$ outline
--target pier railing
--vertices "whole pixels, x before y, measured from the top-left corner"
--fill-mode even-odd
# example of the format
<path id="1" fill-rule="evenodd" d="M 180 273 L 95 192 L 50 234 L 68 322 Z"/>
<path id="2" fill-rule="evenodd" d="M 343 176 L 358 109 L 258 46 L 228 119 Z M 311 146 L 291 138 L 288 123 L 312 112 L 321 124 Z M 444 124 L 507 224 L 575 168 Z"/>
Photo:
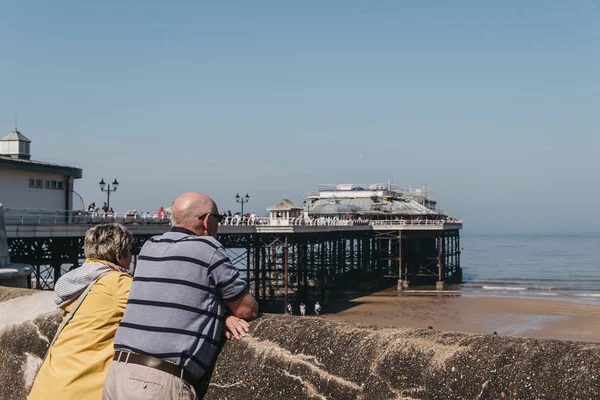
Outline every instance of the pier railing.
<path id="1" fill-rule="evenodd" d="M 170 216 L 166 214 L 160 216 L 148 213 L 124 214 L 114 214 L 66 210 L 23 209 L 15 208 L 4 208 L 5 223 L 9 225 L 48 225 L 71 224 L 95 224 L 115 222 L 126 224 L 143 224 L 147 225 L 158 224 L 167 225 L 171 223 Z M 341 226 L 368 225 L 373 226 L 442 225 L 449 223 L 463 224 L 463 220 L 458 220 L 453 218 L 441 219 L 408 219 L 384 220 L 329 218 L 307 218 L 303 216 L 286 220 L 280 219 L 275 221 L 262 217 L 244 217 L 237 215 L 223 219 L 220 226 L 247 226 L 270 225 L 305 226 Z"/>
<path id="2" fill-rule="evenodd" d="M 165 214 L 160 216 L 148 214 L 114 214 L 66 210 L 25 209 L 13 208 L 4 208 L 5 223 L 10 224 L 35 224 L 44 225 L 67 224 L 94 224 L 116 222 L 126 224 L 138 223 L 151 224 L 170 224 L 170 217 Z"/>

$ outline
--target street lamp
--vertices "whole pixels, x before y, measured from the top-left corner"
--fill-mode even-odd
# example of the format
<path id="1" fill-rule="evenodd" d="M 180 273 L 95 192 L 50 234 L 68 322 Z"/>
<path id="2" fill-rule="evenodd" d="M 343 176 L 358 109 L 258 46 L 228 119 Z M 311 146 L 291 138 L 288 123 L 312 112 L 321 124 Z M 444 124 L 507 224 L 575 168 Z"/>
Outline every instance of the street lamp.
<path id="1" fill-rule="evenodd" d="M 310 211 L 310 202 L 306 200 L 304 200 L 303 203 L 304 207 L 305 205 L 306 211 L 308 214 Z"/>
<path id="2" fill-rule="evenodd" d="M 242 217 L 244 215 L 243 211 L 244 205 L 245 202 L 246 204 L 249 200 L 249 196 L 247 193 L 244 197 L 240 197 L 239 192 L 235 197 L 237 202 L 240 203 L 241 203 L 241 213 Z"/>
<path id="3" fill-rule="evenodd" d="M 112 184 L 112 188 L 111 190 L 111 185 L 110 183 L 107 185 L 102 178 L 99 184 L 101 191 L 106 191 L 107 193 L 107 206 L 110 210 L 110 193 L 116 191 L 119 185 L 118 181 L 115 178 Z M 108 186 L 106 189 L 104 187 Z"/>

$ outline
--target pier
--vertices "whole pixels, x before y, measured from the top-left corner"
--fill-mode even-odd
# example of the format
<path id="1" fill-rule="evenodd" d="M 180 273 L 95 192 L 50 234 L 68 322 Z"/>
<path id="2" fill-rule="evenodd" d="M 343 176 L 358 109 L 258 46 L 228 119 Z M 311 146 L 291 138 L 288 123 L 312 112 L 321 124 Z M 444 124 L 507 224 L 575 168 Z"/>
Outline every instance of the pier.
<path id="1" fill-rule="evenodd" d="M 433 285 L 443 290 L 445 283 L 461 282 L 459 231 L 462 227 L 462 221 L 449 218 L 419 218 L 390 220 L 358 218 L 354 219 L 309 217 L 301 214 L 272 213 L 271 218 L 227 218 L 219 226 L 219 239 L 230 252 L 231 261 L 244 274 L 255 297 L 267 309 L 279 310 L 287 302 L 327 302 L 329 292 L 350 289 L 368 279 L 397 278 L 399 290 L 422 285 Z M 31 210 L 6 208 L 5 215 L 9 251 L 13 262 L 32 265 L 34 270 L 34 286 L 40 289 L 51 289 L 65 268 L 77 268 L 83 258 L 83 240 L 86 230 L 97 223 L 122 222 L 135 235 L 134 255 L 138 254 L 144 242 L 150 237 L 161 234 L 171 228 L 169 218 L 116 215 L 93 215 L 61 210 Z"/>

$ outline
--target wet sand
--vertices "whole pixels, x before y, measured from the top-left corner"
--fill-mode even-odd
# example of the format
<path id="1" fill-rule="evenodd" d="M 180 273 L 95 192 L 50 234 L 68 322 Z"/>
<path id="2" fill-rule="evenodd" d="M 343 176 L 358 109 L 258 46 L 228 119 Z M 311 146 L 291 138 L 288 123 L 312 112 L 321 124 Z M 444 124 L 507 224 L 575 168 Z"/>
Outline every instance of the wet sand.
<path id="1" fill-rule="evenodd" d="M 35 294 L 37 291 L 29 289 L 16 288 L 8 287 L 0 287 L 0 302 L 1 302 L 16 298 Z"/>
<path id="2" fill-rule="evenodd" d="M 482 333 L 497 333 L 503 335 L 579 341 L 600 342 L 600 306 L 580 304 L 557 300 L 511 298 L 499 297 L 434 296 L 424 295 L 400 295 L 393 289 L 386 290 L 345 302 L 334 302 L 325 312 L 324 317 L 332 320 L 351 321 L 366 324 L 427 328 L 432 325 L 433 329 Z"/>

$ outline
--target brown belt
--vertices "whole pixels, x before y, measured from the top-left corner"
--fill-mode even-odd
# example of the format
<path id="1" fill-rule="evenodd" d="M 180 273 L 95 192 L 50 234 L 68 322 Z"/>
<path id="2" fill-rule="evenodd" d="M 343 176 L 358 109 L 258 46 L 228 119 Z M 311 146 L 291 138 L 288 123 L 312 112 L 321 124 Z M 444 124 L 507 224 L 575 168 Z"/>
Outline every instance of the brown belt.
<path id="1" fill-rule="evenodd" d="M 170 362 L 166 361 L 150 356 L 143 355 L 126 351 L 116 351 L 113 360 L 120 362 L 130 363 L 144 366 L 162 371 L 168 373 L 184 380 L 192 385 L 194 380 L 191 374 L 186 370 Z"/>

